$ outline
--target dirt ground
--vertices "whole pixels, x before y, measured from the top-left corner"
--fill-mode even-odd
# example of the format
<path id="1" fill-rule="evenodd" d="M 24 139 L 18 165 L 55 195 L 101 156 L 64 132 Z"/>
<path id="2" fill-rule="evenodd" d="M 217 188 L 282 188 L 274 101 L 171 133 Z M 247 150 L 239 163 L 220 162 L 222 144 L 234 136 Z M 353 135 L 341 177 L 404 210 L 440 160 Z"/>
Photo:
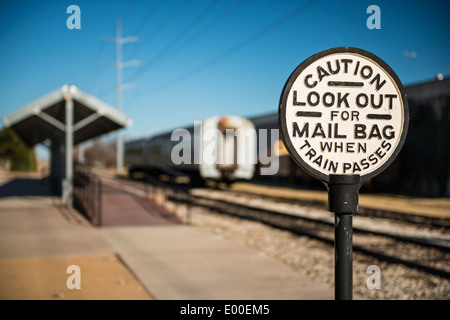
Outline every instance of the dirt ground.
<path id="1" fill-rule="evenodd" d="M 116 255 L 112 254 L 97 255 L 71 256 L 44 258 L 18 259 L 0 260 L 0 300 L 130 300 L 150 300 L 154 299 Z M 74 283 L 75 272 L 67 272 L 67 268 L 72 265 L 79 266 L 79 277 L 80 289 L 69 289 L 66 282 Z"/>

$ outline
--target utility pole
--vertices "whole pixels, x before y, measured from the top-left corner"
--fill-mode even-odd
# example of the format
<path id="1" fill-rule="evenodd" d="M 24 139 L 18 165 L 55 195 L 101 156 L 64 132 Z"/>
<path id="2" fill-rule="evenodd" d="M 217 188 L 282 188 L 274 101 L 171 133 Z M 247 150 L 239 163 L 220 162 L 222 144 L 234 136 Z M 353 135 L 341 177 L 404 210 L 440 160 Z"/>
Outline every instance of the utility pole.
<path id="1" fill-rule="evenodd" d="M 119 18 L 116 22 L 116 37 L 105 37 L 105 39 L 112 42 L 116 44 L 116 63 L 113 65 L 116 69 L 116 80 L 117 102 L 117 107 L 119 111 L 123 111 L 123 97 L 122 92 L 127 89 L 129 89 L 133 86 L 129 84 L 122 84 L 123 78 L 123 68 L 137 65 L 141 62 L 138 60 L 134 60 L 126 62 L 122 62 L 122 45 L 126 43 L 132 42 L 136 42 L 138 38 L 134 36 L 122 38 L 122 23 Z M 122 128 L 117 133 L 117 164 L 116 169 L 118 173 L 122 172 L 123 168 L 123 156 L 124 154 Z"/>

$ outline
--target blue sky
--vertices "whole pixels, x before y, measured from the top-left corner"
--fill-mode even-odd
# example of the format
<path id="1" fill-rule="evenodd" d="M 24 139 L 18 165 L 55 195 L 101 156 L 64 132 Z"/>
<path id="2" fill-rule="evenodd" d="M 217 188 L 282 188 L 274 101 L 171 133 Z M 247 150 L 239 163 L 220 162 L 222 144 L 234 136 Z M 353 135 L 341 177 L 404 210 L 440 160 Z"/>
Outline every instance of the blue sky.
<path id="1" fill-rule="evenodd" d="M 69 82 L 116 107 L 115 68 L 107 62 L 115 60 L 115 45 L 105 40 L 105 36 L 115 36 L 116 19 L 122 19 L 124 37 L 137 36 L 138 42 L 125 44 L 123 48 L 123 61 L 139 59 L 141 64 L 124 69 L 124 83 L 132 83 L 135 87 L 124 92 L 124 112 L 134 119 L 134 124 L 124 132 L 127 138 L 140 137 L 183 126 L 210 116 L 230 114 L 252 116 L 276 112 L 280 95 L 285 82 L 291 73 L 303 60 L 320 51 L 337 46 L 353 46 L 372 52 L 389 64 L 405 85 L 433 79 L 437 74 L 450 75 L 450 3 L 446 1 L 377 1 L 229 0 L 137 0 L 115 1 L 58 0 L 54 1 L 3 1 L 0 5 L 0 116 L 8 114 Z M 67 7 L 73 4 L 81 8 L 81 30 L 69 30 L 65 24 L 70 15 L 66 13 Z M 381 13 L 381 29 L 367 29 L 366 22 L 370 15 L 366 13 L 367 7 L 373 4 L 379 6 Z"/>

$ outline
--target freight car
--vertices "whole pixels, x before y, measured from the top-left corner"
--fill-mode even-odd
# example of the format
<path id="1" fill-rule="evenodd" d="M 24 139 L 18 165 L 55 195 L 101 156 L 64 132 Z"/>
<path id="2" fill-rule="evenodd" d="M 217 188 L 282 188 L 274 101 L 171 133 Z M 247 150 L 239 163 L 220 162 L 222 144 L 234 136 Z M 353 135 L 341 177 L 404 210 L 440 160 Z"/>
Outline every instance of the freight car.
<path id="1" fill-rule="evenodd" d="M 146 138 L 142 138 L 125 143 L 124 163 L 131 177 L 139 173 L 156 177 L 163 174 L 172 178 L 181 176 L 189 178 L 191 182 L 198 184 L 210 180 L 229 183 L 239 180 L 252 180 L 255 171 L 256 137 L 254 127 L 251 121 L 237 116 L 226 116 L 222 117 L 216 116 L 196 122 L 191 126 L 177 129 Z"/>

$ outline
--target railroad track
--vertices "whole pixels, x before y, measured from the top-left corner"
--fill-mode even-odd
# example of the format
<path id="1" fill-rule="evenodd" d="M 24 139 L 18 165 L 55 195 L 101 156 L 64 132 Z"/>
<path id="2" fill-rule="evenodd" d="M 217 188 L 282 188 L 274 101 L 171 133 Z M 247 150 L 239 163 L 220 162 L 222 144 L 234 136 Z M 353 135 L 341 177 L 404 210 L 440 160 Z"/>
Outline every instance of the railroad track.
<path id="1" fill-rule="evenodd" d="M 391 263 L 397 263 L 443 277 L 450 278 L 450 238 L 435 231 L 428 235 L 424 232 L 418 236 L 413 234 L 395 232 L 385 230 L 387 223 L 371 218 L 354 217 L 353 236 L 353 251 L 363 253 Z M 242 196 L 238 197 L 234 194 L 226 196 L 226 192 L 207 189 L 193 189 L 189 197 L 175 193 L 169 196 L 169 200 L 181 202 L 188 202 L 192 205 L 199 206 L 217 212 L 241 218 L 260 222 L 275 228 L 286 230 L 298 235 L 304 235 L 334 245 L 334 217 L 332 213 L 306 209 L 299 206 L 293 206 L 289 209 L 285 206 L 265 200 L 257 199 L 252 201 Z M 370 227 L 370 220 L 383 225 Z"/>
<path id="2" fill-rule="evenodd" d="M 360 205 L 359 207 L 358 216 L 362 216 L 382 218 L 416 224 L 417 225 L 438 228 L 446 228 L 450 230 L 450 220 L 433 217 L 404 213 L 393 211 L 388 211 L 384 209 L 380 209 L 365 207 Z M 312 206 L 323 209 L 327 209 L 328 205 L 326 200 L 311 199 L 307 200 L 303 198 L 299 198 L 297 199 L 289 197 L 282 197 L 275 195 L 262 194 L 257 192 L 244 190 L 238 190 L 240 191 L 233 190 L 221 189 L 236 195 L 240 195 L 244 194 L 249 197 L 260 197 L 262 196 L 267 199 L 278 202 L 295 204 L 307 206 Z"/>
<path id="3" fill-rule="evenodd" d="M 199 206 L 215 212 L 249 220 L 257 221 L 275 228 L 288 231 L 298 235 L 303 235 L 334 245 L 334 217 L 333 213 L 292 203 L 285 203 L 264 199 L 260 196 L 212 189 L 191 189 L 155 181 L 150 181 L 161 189 L 165 189 L 165 197 L 170 201 L 187 203 L 192 206 Z M 400 264 L 446 278 L 450 278 L 450 236 L 435 230 L 428 234 L 424 231 L 419 235 L 415 234 L 414 228 L 408 232 L 397 232 L 385 230 L 389 219 L 384 219 L 369 217 L 361 217 L 355 215 L 353 221 L 353 250 L 387 262 Z M 130 192 L 142 195 L 146 183 L 129 181 L 122 181 L 121 185 Z M 397 226 L 397 231 L 405 226 Z"/>

